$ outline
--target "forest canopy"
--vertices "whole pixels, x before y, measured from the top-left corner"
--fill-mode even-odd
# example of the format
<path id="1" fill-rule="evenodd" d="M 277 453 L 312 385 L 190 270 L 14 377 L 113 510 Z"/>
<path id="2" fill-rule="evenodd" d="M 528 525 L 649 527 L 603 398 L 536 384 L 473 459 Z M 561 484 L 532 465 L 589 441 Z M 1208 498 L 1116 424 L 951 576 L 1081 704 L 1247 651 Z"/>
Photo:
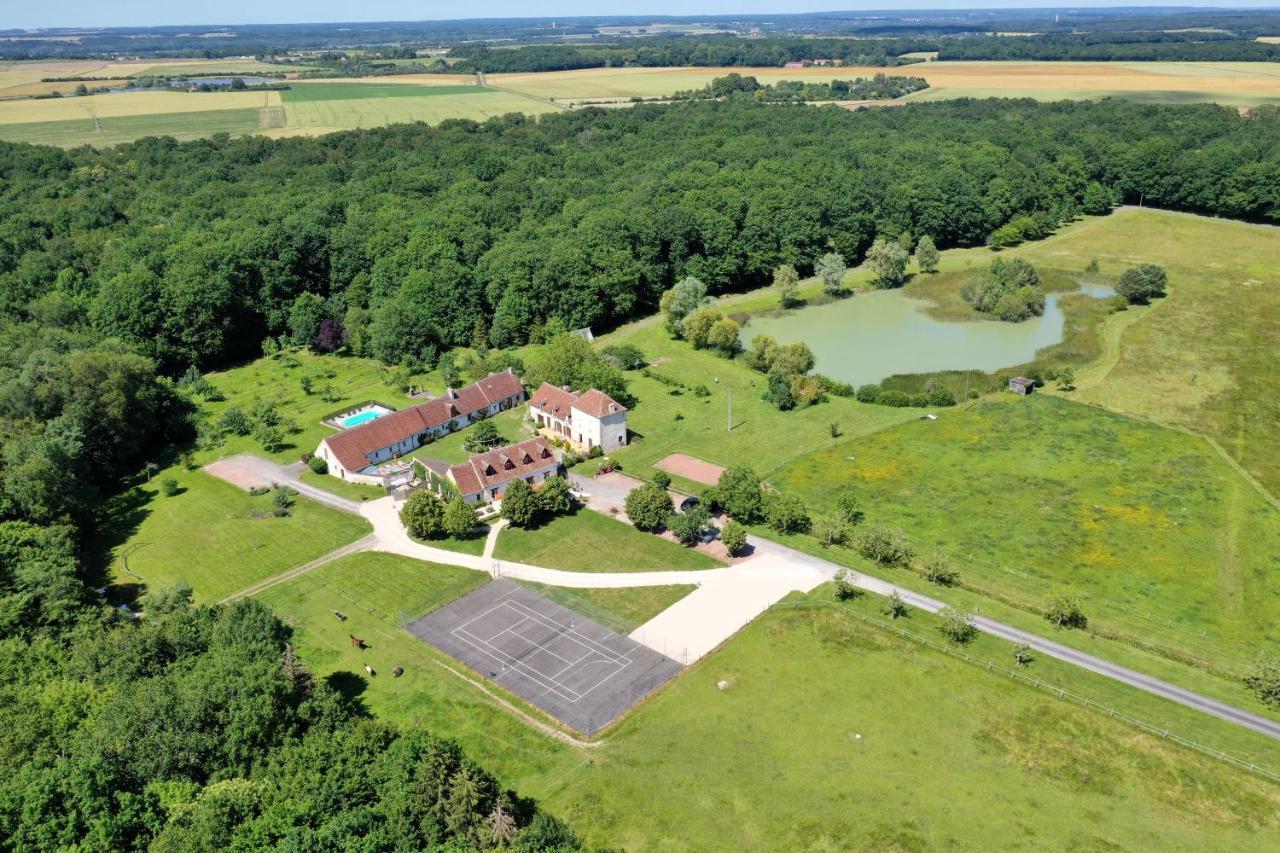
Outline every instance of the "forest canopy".
<path id="1" fill-rule="evenodd" d="M 1259 221 L 1280 221 L 1280 112 L 1262 107 L 1251 118 L 1214 106 L 1161 107 L 1121 101 L 1045 104 L 1028 101 L 961 101 L 876 110 L 741 103 L 735 100 L 573 112 L 536 120 L 513 114 L 487 122 L 449 121 L 437 127 L 406 125 L 306 139 L 149 139 L 107 151 L 0 145 L 0 316 L 124 340 L 172 375 L 257 355 L 265 337 L 290 334 L 292 317 L 383 360 L 434 359 L 438 351 L 482 338 L 499 347 L 541 338 L 544 328 L 606 327 L 656 309 L 660 294 L 688 275 L 702 280 L 712 294 L 764 285 L 781 264 L 808 274 L 821 255 L 834 250 L 853 263 L 878 235 L 929 235 L 939 246 L 980 245 L 1005 224 L 1032 215 L 1049 226 L 1073 216 L 1088 199 L 1111 199 Z"/>

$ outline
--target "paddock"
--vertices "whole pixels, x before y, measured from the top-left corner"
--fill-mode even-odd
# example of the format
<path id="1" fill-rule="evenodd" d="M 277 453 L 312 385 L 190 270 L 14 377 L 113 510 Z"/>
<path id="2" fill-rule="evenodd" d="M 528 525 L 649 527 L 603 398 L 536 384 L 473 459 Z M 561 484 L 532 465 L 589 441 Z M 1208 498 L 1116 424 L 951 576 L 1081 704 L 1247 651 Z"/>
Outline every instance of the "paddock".
<path id="1" fill-rule="evenodd" d="M 596 734 L 680 671 L 681 664 L 604 627 L 508 579 L 496 579 L 407 626 L 411 633 L 586 736 Z"/>

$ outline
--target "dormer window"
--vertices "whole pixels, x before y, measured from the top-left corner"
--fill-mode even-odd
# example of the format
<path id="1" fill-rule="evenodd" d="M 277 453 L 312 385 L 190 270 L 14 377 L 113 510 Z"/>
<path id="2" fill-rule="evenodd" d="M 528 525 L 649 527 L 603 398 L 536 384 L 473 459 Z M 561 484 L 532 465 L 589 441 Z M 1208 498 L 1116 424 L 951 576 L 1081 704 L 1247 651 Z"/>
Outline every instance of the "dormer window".
<path id="1" fill-rule="evenodd" d="M 497 472 L 491 464 L 487 464 L 484 471 L 485 475 L 490 477 L 495 476 Z"/>
<path id="2" fill-rule="evenodd" d="M 533 460 L 530 455 L 526 452 L 522 458 L 522 464 L 526 465 L 531 464 Z"/>
<path id="3" fill-rule="evenodd" d="M 540 453 L 540 458 L 545 459 L 550 458 L 551 454 L 549 450 L 544 447 Z"/>

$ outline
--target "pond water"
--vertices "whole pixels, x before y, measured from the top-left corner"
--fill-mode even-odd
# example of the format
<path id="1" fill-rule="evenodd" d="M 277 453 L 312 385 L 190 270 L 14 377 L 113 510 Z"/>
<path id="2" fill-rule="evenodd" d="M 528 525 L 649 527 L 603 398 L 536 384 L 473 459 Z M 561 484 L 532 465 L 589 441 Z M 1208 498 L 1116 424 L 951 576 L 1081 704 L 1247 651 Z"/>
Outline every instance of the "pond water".
<path id="1" fill-rule="evenodd" d="M 891 375 L 969 369 L 992 371 L 1030 361 L 1038 350 L 1063 340 L 1064 314 L 1058 300 L 1062 294 L 1047 294 L 1044 315 L 1019 323 L 984 320 L 960 322 L 941 322 L 923 313 L 930 303 L 909 298 L 897 289 L 864 293 L 829 304 L 807 308 L 774 317 L 754 317 L 743 331 L 743 346 L 748 346 L 753 336 L 766 333 L 781 343 L 805 342 L 815 355 L 817 372 L 854 385 L 878 383 Z M 1080 290 L 1097 299 L 1113 296 L 1115 292 L 1105 285 L 1085 284 Z"/>

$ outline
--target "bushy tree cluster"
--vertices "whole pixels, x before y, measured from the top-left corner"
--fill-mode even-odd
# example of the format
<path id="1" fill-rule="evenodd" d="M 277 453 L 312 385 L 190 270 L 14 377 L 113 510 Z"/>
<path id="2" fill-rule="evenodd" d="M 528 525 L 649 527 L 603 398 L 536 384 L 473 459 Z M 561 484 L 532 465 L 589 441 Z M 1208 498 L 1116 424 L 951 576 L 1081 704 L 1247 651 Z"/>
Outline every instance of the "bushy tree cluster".
<path id="1" fill-rule="evenodd" d="M 1028 262 L 1020 258 L 1009 260 L 995 257 L 985 275 L 966 284 L 961 291 L 962 296 L 975 310 L 995 316 L 1002 320 L 1016 322 L 1040 315 L 1044 312 L 1045 297 L 1038 271 Z"/>

